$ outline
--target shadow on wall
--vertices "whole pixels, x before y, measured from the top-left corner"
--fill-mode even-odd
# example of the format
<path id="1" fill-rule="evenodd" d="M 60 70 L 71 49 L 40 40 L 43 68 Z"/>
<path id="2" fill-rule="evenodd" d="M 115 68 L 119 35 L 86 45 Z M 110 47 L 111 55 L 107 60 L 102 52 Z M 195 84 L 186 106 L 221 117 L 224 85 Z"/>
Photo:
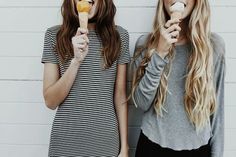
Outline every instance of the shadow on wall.
<path id="1" fill-rule="evenodd" d="M 135 150 L 138 140 L 140 132 L 140 127 L 142 120 L 143 111 L 135 107 L 135 106 L 133 102 L 131 98 L 128 102 L 129 106 L 129 115 L 128 122 L 129 126 L 128 135 L 128 139 L 129 143 L 130 151 L 129 150 L 130 157 L 134 157 L 135 155 Z M 131 93 L 132 80 L 133 74 L 132 68 L 131 64 L 128 65 L 127 76 L 127 95 L 129 96 Z"/>

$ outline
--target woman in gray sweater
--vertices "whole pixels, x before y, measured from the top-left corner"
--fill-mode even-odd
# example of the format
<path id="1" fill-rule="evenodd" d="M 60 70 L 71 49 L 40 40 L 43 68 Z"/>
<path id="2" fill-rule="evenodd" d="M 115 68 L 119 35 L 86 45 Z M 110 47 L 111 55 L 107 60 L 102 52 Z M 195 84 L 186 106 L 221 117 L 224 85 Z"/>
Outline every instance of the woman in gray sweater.
<path id="1" fill-rule="evenodd" d="M 174 157 L 178 156 L 185 157 L 222 157 L 224 145 L 224 98 L 225 48 L 223 39 L 210 31 L 210 9 L 209 2 L 205 0 L 178 0 L 183 3 L 184 8 L 180 20 L 178 17 L 172 18 L 172 12 L 171 8 L 176 1 L 172 0 L 159 0 L 158 4 L 152 32 L 139 38 L 136 44 L 134 63 L 135 72 L 133 81 L 132 96 L 135 105 L 143 110 L 144 114 L 141 128 L 141 132 L 136 151 L 136 157 L 152 156 L 165 157 L 169 156 Z"/>

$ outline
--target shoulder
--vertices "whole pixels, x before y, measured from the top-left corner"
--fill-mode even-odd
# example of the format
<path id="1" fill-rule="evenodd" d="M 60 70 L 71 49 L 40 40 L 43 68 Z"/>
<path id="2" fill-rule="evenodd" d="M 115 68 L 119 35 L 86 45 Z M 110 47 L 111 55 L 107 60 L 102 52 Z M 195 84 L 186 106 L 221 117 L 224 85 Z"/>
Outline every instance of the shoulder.
<path id="1" fill-rule="evenodd" d="M 144 34 L 138 37 L 136 41 L 135 48 L 133 53 L 133 57 L 135 61 L 135 63 L 138 63 L 138 66 L 140 64 L 145 55 L 146 51 L 146 47 L 148 38 L 150 34 L 148 33 L 149 34 Z"/>
<path id="2" fill-rule="evenodd" d="M 129 43 L 129 34 L 127 30 L 122 27 L 117 25 L 116 28 L 116 29 L 119 34 L 122 47 L 124 46 L 128 47 Z"/>
<path id="3" fill-rule="evenodd" d="M 57 33 L 60 29 L 61 26 L 59 25 L 54 26 L 50 27 L 46 30 L 52 33 Z"/>
<path id="4" fill-rule="evenodd" d="M 140 36 L 139 36 L 136 42 L 135 47 L 136 48 L 145 47 L 146 46 L 149 35 L 150 34 L 144 34 Z"/>
<path id="5" fill-rule="evenodd" d="M 225 67 L 225 43 L 222 37 L 221 37 L 217 34 L 216 33 L 212 33 L 211 38 L 211 40 L 213 48 L 213 57 L 214 71 L 216 79 L 217 81 L 218 79 L 218 77 L 222 75 L 223 73 L 224 75 Z"/>
<path id="6" fill-rule="evenodd" d="M 61 26 L 60 25 L 56 25 L 56 26 L 49 27 L 47 30 L 52 32 L 55 33 L 56 33 L 60 30 Z"/>
<path id="7" fill-rule="evenodd" d="M 129 42 L 129 34 L 127 30 L 120 26 L 116 25 L 116 29 L 118 32 L 120 36 L 122 42 L 125 42 L 123 41 L 128 42 Z"/>
<path id="8" fill-rule="evenodd" d="M 213 49 L 213 52 L 215 60 L 218 60 L 225 57 L 225 42 L 223 38 L 219 35 L 216 33 L 212 33 L 211 36 L 211 41 Z"/>
<path id="9" fill-rule="evenodd" d="M 56 38 L 56 36 L 58 32 L 59 31 L 61 26 L 60 25 L 56 25 L 56 26 L 51 27 L 46 30 L 46 36 L 50 36 L 51 38 L 51 39 L 55 40 Z"/>
<path id="10" fill-rule="evenodd" d="M 116 29 L 120 35 L 128 34 L 128 31 L 121 26 L 117 25 L 116 24 Z"/>

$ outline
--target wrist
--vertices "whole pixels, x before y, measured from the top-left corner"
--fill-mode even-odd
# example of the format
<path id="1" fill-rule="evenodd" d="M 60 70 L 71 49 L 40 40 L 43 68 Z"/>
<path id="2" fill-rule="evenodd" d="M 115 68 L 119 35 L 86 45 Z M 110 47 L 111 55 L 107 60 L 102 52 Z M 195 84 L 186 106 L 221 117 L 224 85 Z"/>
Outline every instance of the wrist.
<path id="1" fill-rule="evenodd" d="M 169 51 L 162 50 L 157 48 L 155 52 L 163 59 L 168 55 Z"/>
<path id="2" fill-rule="evenodd" d="M 122 145 L 121 146 L 121 152 L 128 152 L 129 150 L 129 145 L 128 144 L 124 144 Z"/>
<path id="3" fill-rule="evenodd" d="M 71 61 L 71 65 L 78 67 L 81 65 L 81 61 L 77 60 L 79 59 L 73 58 Z"/>

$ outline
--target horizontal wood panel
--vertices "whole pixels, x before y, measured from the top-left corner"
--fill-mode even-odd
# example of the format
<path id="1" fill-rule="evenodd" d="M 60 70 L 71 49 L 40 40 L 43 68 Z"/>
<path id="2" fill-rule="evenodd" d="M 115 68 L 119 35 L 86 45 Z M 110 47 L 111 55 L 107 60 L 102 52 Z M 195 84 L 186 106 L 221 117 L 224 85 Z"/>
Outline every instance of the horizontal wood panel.
<path id="1" fill-rule="evenodd" d="M 230 150 L 232 151 L 228 150 L 230 151 L 225 151 L 224 153 L 224 157 L 235 157 L 236 155 L 236 150 Z"/>
<path id="2" fill-rule="evenodd" d="M 1 107 L 0 114 L 0 124 L 32 124 L 47 125 L 52 124 L 54 116 L 56 111 L 55 111 L 48 109 L 44 103 L 0 103 L 0 109 Z"/>
<path id="3" fill-rule="evenodd" d="M 236 67 L 236 59 L 226 59 L 226 72 L 225 81 L 228 82 L 236 82 L 236 74 L 234 70 L 234 67 Z"/>
<path id="4" fill-rule="evenodd" d="M 1 47 L 0 48 L 0 57 L 15 56 L 25 56 L 32 57 L 38 56 L 36 57 L 41 57 L 43 49 L 44 37 L 44 32 L 34 33 L 28 32 L 11 32 L 3 33 L 5 32 L 0 32 L 0 43 L 2 43 Z M 224 40 L 226 44 L 226 56 L 229 58 L 236 58 L 236 54 L 234 51 L 234 39 L 236 39 L 236 33 L 218 33 Z M 133 55 L 134 48 L 137 40 L 140 36 L 148 33 L 135 33 L 129 32 L 130 36 L 130 53 L 132 57 Z M 13 41 L 17 41 L 18 42 L 13 42 Z"/>
<path id="5" fill-rule="evenodd" d="M 20 144 L 25 145 L 45 145 L 49 144 L 50 137 L 52 125 L 26 125 L 20 124 L 22 125 L 14 124 L 0 124 L 0 128 L 1 132 L 0 136 L 1 142 L 0 140 L 0 145 L 4 144 L 20 145 Z M 135 147 L 133 146 L 136 145 L 137 137 L 140 129 L 135 127 L 130 127 L 129 129 L 129 133 L 131 133 L 129 137 L 130 145 L 131 147 Z M 10 135 L 12 136 L 7 136 Z"/>
<path id="6" fill-rule="evenodd" d="M 63 0 L 39 0 L 41 1 L 33 0 L 19 0 L 21 1 L 17 0 L 0 0 L 0 7 L 34 7 L 32 6 L 38 7 L 42 7 L 57 6 L 57 7 L 61 5 Z"/>
<path id="7" fill-rule="evenodd" d="M 41 57 L 0 57 L 0 70 L 1 72 L 0 79 L 9 80 L 14 79 L 33 80 L 42 80 L 43 76 L 43 64 L 41 64 Z M 234 73 L 234 68 L 232 67 L 236 67 L 236 59 L 228 58 L 227 57 L 226 64 L 226 82 L 236 82 L 236 73 Z M 129 77 L 131 77 L 133 76 L 132 72 L 129 72 Z M 7 65 L 7 69 L 6 67 Z"/>
<path id="8" fill-rule="evenodd" d="M 1 124 L 0 127 L 1 132 L 0 136 L 1 142 L 0 140 L 0 144 L 16 144 L 31 145 L 42 145 L 49 144 L 50 135 L 51 131 L 51 125 L 11 125 Z"/>
<path id="9" fill-rule="evenodd" d="M 117 23 L 123 26 L 129 30 L 129 32 L 150 32 L 152 26 L 155 10 L 155 8 L 119 8 L 117 14 Z M 227 18 L 224 18 L 232 15 L 236 12 L 234 7 L 227 7 L 227 11 L 224 7 L 212 7 L 212 31 L 215 32 L 236 32 L 236 22 L 227 20 Z M 222 23 L 226 24 L 222 28 Z M 132 19 L 132 23 L 131 24 L 130 19 Z M 135 27 L 133 27 L 133 24 L 135 24 Z M 139 17 L 137 18 L 132 18 L 134 17 Z M 139 13 L 143 12 L 143 14 Z"/>
<path id="10" fill-rule="evenodd" d="M 1 8 L 0 13 L 0 17 L 2 20 L 0 26 L 2 32 L 15 32 L 19 31 L 28 32 L 41 32 L 45 31 L 49 27 L 61 23 L 60 8 L 34 8 L 34 15 L 31 8 Z M 152 26 L 151 27 L 154 15 L 155 8 L 118 8 L 116 20 L 118 24 L 123 26 L 131 32 L 148 32 L 151 30 Z M 236 32 L 236 23 L 232 19 L 231 23 L 226 17 L 229 17 L 235 13 L 235 7 L 229 7 L 226 9 L 223 7 L 212 7 L 212 30 L 218 32 Z M 222 27 L 222 23 L 225 23 L 224 27 Z M 8 18 L 5 18 L 5 15 L 8 15 Z M 137 16 L 139 18 L 132 18 Z M 135 28 L 133 25 L 135 22 Z M 132 22 L 129 21 L 132 19 Z"/>
<path id="11" fill-rule="evenodd" d="M 0 144 L 0 156 L 3 157 L 47 157 L 48 153 L 49 146 L 47 145 L 10 145 Z"/>
<path id="12" fill-rule="evenodd" d="M 8 33 L 0 32 L 0 43 L 2 43 L 2 45 L 0 47 L 0 58 L 3 57 L 40 57 L 42 56 L 44 40 L 44 32 L 35 33 L 17 32 Z M 130 50 L 131 56 L 133 55 L 134 47 L 135 44 L 137 39 L 143 33 L 129 33 L 130 39 Z M 18 42 L 13 42 L 13 40 L 16 41 Z"/>
<path id="13" fill-rule="evenodd" d="M 0 94 L 1 96 L 0 103 L 6 102 L 19 103 L 31 102 L 42 103 L 44 102 L 43 97 L 43 93 L 42 95 L 43 90 L 42 89 L 43 85 L 41 81 L 0 81 Z"/>
<path id="14" fill-rule="evenodd" d="M 0 81 L 0 94 L 1 96 L 0 103 L 5 102 L 16 102 L 20 103 L 31 102 L 43 103 L 44 102 L 42 94 L 42 82 L 40 81 Z M 226 90 L 225 99 L 225 105 L 235 106 L 235 92 L 231 92 L 234 91 L 236 91 L 236 84 L 234 83 L 226 83 L 225 86 L 225 92 Z"/>
<path id="15" fill-rule="evenodd" d="M 51 125 L 7 125 L 1 124 L 0 127 L 1 132 L 0 136 L 1 142 L 0 140 L 0 145 L 21 145 L 19 144 L 26 145 L 48 145 L 50 137 L 51 129 Z M 236 144 L 236 140 L 232 140 L 232 139 L 236 139 L 236 129 L 226 129 L 225 132 L 225 148 L 226 152 L 228 150 L 233 151 L 231 150 L 236 150 L 235 146 Z M 129 127 L 129 145 L 132 149 L 133 148 L 135 147 L 138 140 L 139 135 L 140 131 L 140 128 L 133 127 Z"/>
<path id="16" fill-rule="evenodd" d="M 43 64 L 41 64 L 41 58 L 39 57 L 0 57 L 0 70 L 2 73 L 0 77 L 0 79 L 11 79 L 36 80 L 42 80 L 43 76 Z"/>
<path id="17" fill-rule="evenodd" d="M 56 110 L 51 110 L 46 107 L 44 103 L 0 103 L 0 108 L 2 108 L 0 111 L 0 124 L 32 124 L 37 125 L 35 124 L 44 125 L 51 125 L 56 112 Z M 132 105 L 129 105 L 129 126 L 133 127 L 138 126 L 141 124 L 143 111 L 137 108 Z"/>
<path id="18" fill-rule="evenodd" d="M 224 39 L 226 51 L 225 53 L 226 57 L 231 58 L 236 58 L 235 47 L 235 45 L 236 33 L 217 33 Z"/>
<path id="19" fill-rule="evenodd" d="M 0 7 L 34 7 L 32 6 L 39 7 L 49 7 L 54 6 L 59 7 L 62 3 L 63 0 L 49 0 L 51 1 L 45 0 L 38 1 L 36 0 L 20 0 L 22 1 L 16 0 L 0 0 Z M 126 6 L 133 7 L 140 7 L 155 6 L 157 2 L 157 0 L 148 0 L 148 4 L 146 0 L 114 0 L 115 4 L 119 7 L 128 7 Z M 211 5 L 218 6 L 236 6 L 236 2 L 233 0 L 210 0 Z"/>
<path id="20" fill-rule="evenodd" d="M 19 56 L 23 57 L 26 56 L 33 57 L 37 56 L 38 57 L 42 55 L 44 39 L 44 33 L 40 32 L 41 33 L 29 33 L 23 32 L 25 33 L 19 32 L 14 32 L 10 33 L 1 32 L 0 35 L 0 43 L 2 43 L 0 47 L 0 57 L 13 56 Z"/>
<path id="21" fill-rule="evenodd" d="M 2 108 L 0 111 L 0 124 L 26 124 L 31 125 L 29 124 L 38 125 L 51 125 L 53 121 L 54 116 L 56 112 L 51 110 L 46 107 L 44 103 L 0 103 L 0 108 Z M 143 111 L 136 107 L 132 105 L 129 105 L 129 121 L 128 123 L 130 127 L 136 127 L 141 125 L 142 121 Z M 236 124 L 234 120 L 236 119 L 236 107 L 234 106 L 225 106 L 225 128 L 230 129 L 236 129 Z"/>
<path id="22" fill-rule="evenodd" d="M 0 6 L 11 7 L 60 7 L 63 1 L 64 0 L 49 0 L 51 1 L 43 0 L 39 1 L 33 0 L 21 0 L 20 2 L 16 0 L 11 0 L 7 1 L 5 0 L 1 0 L 0 2 Z M 133 7 L 140 7 L 155 6 L 157 2 L 156 0 L 149 0 L 148 4 L 146 0 L 131 0 L 127 1 L 123 0 L 113 0 L 115 4 L 119 7 L 128 7 L 126 6 Z"/>
<path id="23" fill-rule="evenodd" d="M 33 8 L 35 9 L 29 8 L 1 8 L 0 11 L 0 17 L 2 20 L 0 24 L 1 32 L 14 32 L 18 31 L 31 32 L 35 32 L 44 31 L 49 27 L 56 24 L 60 23 L 61 16 L 60 9 L 58 8 L 42 8 L 38 7 L 40 8 Z M 8 18 L 5 17 L 5 15 L 8 15 Z"/>

